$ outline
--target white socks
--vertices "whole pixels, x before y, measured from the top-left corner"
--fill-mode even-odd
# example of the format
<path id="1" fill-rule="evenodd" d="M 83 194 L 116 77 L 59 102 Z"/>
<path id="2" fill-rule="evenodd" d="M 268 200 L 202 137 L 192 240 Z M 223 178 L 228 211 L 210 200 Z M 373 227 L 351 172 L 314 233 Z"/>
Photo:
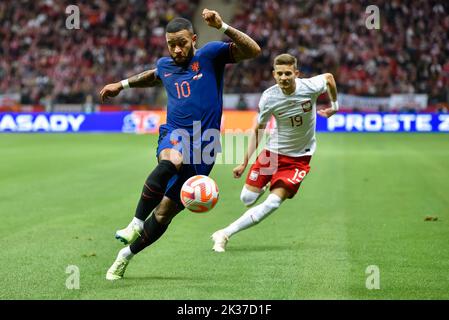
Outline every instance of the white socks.
<path id="1" fill-rule="evenodd" d="M 260 194 L 261 193 L 254 192 L 249 190 L 244 186 L 242 189 L 240 197 L 241 201 L 246 205 L 244 206 L 251 206 L 258 198 Z"/>
<path id="2" fill-rule="evenodd" d="M 128 226 L 129 227 L 133 226 L 132 225 L 136 226 L 140 233 L 143 230 L 144 226 L 144 221 L 139 219 L 135 217 L 133 219 Z"/>
<path id="3" fill-rule="evenodd" d="M 229 237 L 236 233 L 240 231 L 248 228 L 260 222 L 261 221 L 273 212 L 281 205 L 282 201 L 280 197 L 275 194 L 271 193 L 264 202 L 248 210 L 239 218 L 223 230 L 225 234 Z"/>
<path id="4" fill-rule="evenodd" d="M 129 260 L 135 255 L 131 252 L 130 247 L 131 246 L 127 246 L 119 251 L 118 256 L 119 257 L 123 258 L 127 260 Z"/>

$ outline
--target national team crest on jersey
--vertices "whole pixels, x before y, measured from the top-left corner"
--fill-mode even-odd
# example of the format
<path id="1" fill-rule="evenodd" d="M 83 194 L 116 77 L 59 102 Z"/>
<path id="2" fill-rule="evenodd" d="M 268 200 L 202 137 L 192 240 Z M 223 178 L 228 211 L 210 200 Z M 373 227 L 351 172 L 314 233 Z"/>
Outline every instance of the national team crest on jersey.
<path id="1" fill-rule="evenodd" d="M 254 170 L 253 169 L 250 173 L 249 179 L 253 181 L 256 181 L 259 175 L 259 172 Z"/>
<path id="2" fill-rule="evenodd" d="M 309 112 L 312 110 L 312 104 L 310 100 L 309 100 L 307 101 L 306 101 L 302 103 L 301 104 L 302 110 L 303 108 L 304 113 Z"/>
<path id="3" fill-rule="evenodd" d="M 196 61 L 191 64 L 191 68 L 193 72 L 198 72 L 200 70 L 200 66 L 198 61 Z"/>

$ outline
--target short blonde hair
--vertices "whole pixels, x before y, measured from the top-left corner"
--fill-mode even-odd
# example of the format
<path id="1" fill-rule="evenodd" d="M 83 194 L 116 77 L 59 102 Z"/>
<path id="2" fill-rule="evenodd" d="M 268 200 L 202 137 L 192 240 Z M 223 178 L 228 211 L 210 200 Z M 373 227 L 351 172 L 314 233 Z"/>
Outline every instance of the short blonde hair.
<path id="1" fill-rule="evenodd" d="M 285 53 L 283 54 L 281 54 L 275 57 L 273 67 L 274 67 L 277 65 L 293 65 L 296 70 L 297 68 L 297 59 L 293 56 L 289 54 Z"/>

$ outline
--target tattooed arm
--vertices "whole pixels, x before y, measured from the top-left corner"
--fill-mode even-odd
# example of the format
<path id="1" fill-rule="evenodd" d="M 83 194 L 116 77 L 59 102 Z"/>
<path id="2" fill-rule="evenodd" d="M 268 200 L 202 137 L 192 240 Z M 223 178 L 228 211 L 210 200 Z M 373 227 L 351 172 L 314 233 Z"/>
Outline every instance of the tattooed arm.
<path id="1" fill-rule="evenodd" d="M 148 70 L 141 73 L 137 75 L 133 76 L 128 79 L 130 87 L 141 88 L 148 87 L 152 87 L 157 85 L 161 83 L 160 79 L 156 76 L 156 69 L 151 69 L 153 70 Z"/>
<path id="2" fill-rule="evenodd" d="M 120 82 L 112 83 L 105 86 L 100 92 L 101 103 L 109 98 L 117 96 L 124 88 L 128 86 L 134 88 L 139 88 L 152 87 L 157 85 L 161 83 L 160 79 L 156 75 L 156 69 L 151 69 L 153 70 L 148 70 Z"/>
<path id="3" fill-rule="evenodd" d="M 233 56 L 236 62 L 246 59 L 255 58 L 260 54 L 261 50 L 258 44 L 246 34 L 230 26 L 225 32 L 226 35 L 230 37 L 233 41 L 231 48 Z"/>
<path id="4" fill-rule="evenodd" d="M 250 37 L 244 33 L 228 25 L 225 33 L 228 37 L 232 39 L 233 41 L 231 48 L 233 56 L 236 62 L 246 59 L 255 58 L 261 53 L 261 49 L 257 43 Z M 209 26 L 219 29 L 221 29 L 224 23 L 218 12 L 212 10 L 204 9 L 202 14 L 203 18 Z"/>

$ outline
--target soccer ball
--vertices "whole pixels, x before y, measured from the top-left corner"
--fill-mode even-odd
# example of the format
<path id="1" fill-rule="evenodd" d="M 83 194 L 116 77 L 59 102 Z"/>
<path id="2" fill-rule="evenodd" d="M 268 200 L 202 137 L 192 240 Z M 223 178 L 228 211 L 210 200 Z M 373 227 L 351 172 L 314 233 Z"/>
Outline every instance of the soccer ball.
<path id="1" fill-rule="evenodd" d="M 216 204 L 219 197 L 219 193 L 217 185 L 214 180 L 207 176 L 201 175 L 197 175 L 188 179 L 182 186 L 180 196 L 182 204 L 188 209 L 193 212 L 199 213 L 203 213 L 208 211 L 212 209 Z"/>

